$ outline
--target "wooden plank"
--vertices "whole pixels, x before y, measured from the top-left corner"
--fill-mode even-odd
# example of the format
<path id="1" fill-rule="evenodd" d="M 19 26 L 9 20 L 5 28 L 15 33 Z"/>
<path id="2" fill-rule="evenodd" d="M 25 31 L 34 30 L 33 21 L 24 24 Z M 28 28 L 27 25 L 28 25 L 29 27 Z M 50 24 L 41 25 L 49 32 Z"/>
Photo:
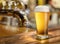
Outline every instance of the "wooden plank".
<path id="1" fill-rule="evenodd" d="M 48 44 L 60 44 L 60 29 L 56 28 L 54 31 L 52 27 L 51 30 L 52 28 L 51 32 L 49 29 L 49 34 L 50 38 L 46 40 L 36 40 L 36 35 L 35 37 L 36 31 L 25 32 L 21 34 L 16 34 L 18 35 L 8 37 L 2 38 L 0 38 L 0 44 L 39 44 L 43 43 Z M 29 29 L 27 30 L 31 30 L 33 29 Z M 53 31 L 52 32 L 52 30 L 53 30 Z"/>

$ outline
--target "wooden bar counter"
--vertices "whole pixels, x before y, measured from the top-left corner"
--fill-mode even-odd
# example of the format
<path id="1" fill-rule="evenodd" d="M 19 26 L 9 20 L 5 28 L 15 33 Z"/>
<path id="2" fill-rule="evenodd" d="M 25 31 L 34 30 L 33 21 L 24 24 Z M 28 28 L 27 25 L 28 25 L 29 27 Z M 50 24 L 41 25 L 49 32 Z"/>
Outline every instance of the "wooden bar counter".
<path id="1" fill-rule="evenodd" d="M 36 31 L 34 29 L 28 28 L 24 28 L 24 27 L 21 29 L 26 29 L 26 31 L 22 33 L 11 36 L 5 37 L 1 37 L 0 40 L 0 44 L 60 44 L 60 26 L 56 26 L 52 28 L 49 28 L 48 32 L 49 34 L 49 39 L 45 40 L 36 40 L 36 35 L 35 37 Z"/>

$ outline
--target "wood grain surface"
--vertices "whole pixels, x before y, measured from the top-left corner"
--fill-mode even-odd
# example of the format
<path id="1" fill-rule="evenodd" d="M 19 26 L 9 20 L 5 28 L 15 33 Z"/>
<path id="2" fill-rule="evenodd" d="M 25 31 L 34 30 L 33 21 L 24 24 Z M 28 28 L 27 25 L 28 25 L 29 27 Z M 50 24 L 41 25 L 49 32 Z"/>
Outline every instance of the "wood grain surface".
<path id="1" fill-rule="evenodd" d="M 48 30 L 49 35 L 49 39 L 45 40 L 37 40 L 35 35 L 36 33 L 36 31 L 35 30 L 31 31 L 29 30 L 33 30 L 28 28 L 26 31 L 26 32 L 19 34 L 7 37 L 1 37 L 0 40 L 0 44 L 60 44 L 60 27 L 57 28 L 57 27 L 53 28 L 49 28 L 49 32 Z"/>

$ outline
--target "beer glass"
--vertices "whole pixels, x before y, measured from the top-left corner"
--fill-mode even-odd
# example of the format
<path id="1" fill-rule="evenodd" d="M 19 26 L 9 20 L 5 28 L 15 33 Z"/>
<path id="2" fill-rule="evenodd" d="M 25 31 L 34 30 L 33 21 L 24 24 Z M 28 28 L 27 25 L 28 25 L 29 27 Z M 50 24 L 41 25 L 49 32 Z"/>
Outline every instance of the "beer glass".
<path id="1" fill-rule="evenodd" d="M 44 5 L 45 6 L 37 6 L 35 9 L 35 13 L 36 25 L 37 31 L 36 29 L 37 33 L 37 39 L 47 39 L 48 37 L 48 27 L 49 15 L 49 7 Z"/>

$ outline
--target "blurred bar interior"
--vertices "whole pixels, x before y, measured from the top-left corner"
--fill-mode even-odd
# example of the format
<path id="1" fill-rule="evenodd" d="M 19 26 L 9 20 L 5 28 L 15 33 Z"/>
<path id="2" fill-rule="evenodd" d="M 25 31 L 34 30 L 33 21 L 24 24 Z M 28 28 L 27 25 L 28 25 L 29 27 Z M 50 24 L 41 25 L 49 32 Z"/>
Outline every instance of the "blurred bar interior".
<path id="1" fill-rule="evenodd" d="M 13 11 L 18 11 L 24 18 L 21 17 L 22 19 L 25 19 L 26 21 L 25 23 L 28 23 L 28 24 L 25 24 L 26 26 L 28 26 L 28 27 L 34 27 L 35 28 L 34 24 L 35 25 L 35 20 L 34 20 L 34 9 L 36 6 L 38 6 L 38 5 L 46 5 L 50 7 L 50 11 L 52 12 L 50 13 L 51 15 L 50 15 L 50 21 L 49 21 L 49 25 L 57 25 L 60 24 L 60 5 L 59 5 L 59 2 L 60 0 L 58 1 L 57 0 L 54 0 L 52 1 L 52 0 L 33 0 L 31 1 L 31 0 L 0 0 L 0 12 L 1 10 L 5 10 L 6 11 L 6 10 L 13 10 Z M 18 15 L 20 17 L 20 15 Z M 33 26 L 32 26 L 33 23 Z M 24 22 L 24 21 L 23 21 Z M 29 25 L 28 24 L 29 24 Z"/>

